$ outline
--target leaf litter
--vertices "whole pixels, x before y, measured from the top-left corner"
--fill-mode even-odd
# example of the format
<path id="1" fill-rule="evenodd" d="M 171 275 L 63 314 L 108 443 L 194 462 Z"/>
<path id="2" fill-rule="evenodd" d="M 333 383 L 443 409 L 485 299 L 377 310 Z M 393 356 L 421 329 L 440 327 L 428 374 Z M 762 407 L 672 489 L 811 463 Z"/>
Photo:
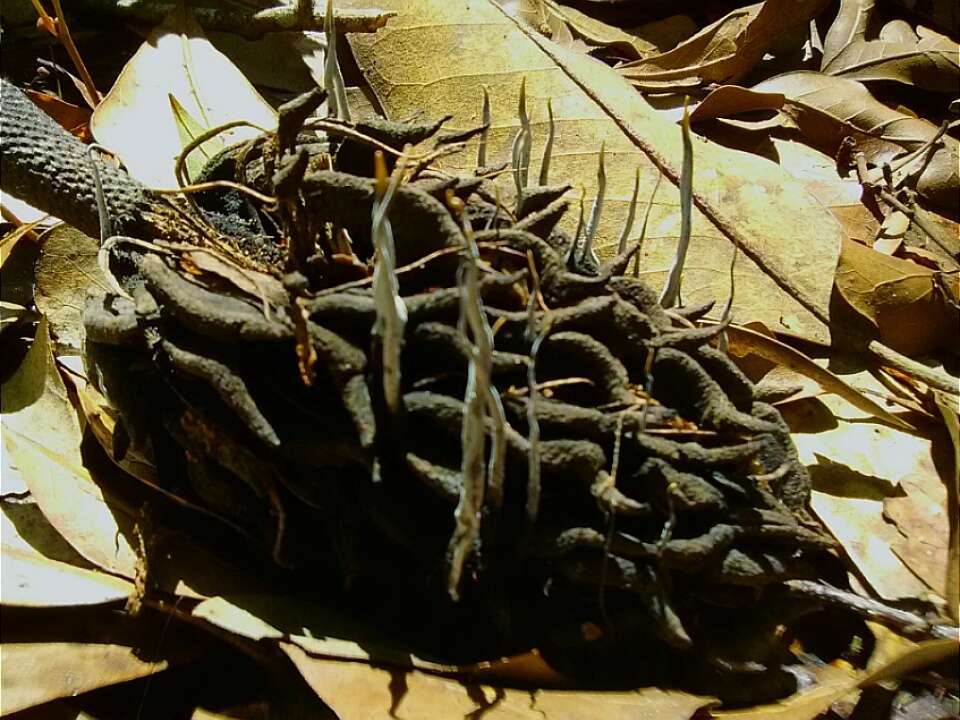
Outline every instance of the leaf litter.
<path id="1" fill-rule="evenodd" d="M 848 469 L 859 468 L 853 473 L 860 473 L 863 479 L 875 485 L 876 478 L 889 478 L 892 489 L 901 484 L 905 491 L 904 495 L 886 495 L 888 489 L 883 490 L 881 504 L 886 511 L 886 516 L 882 515 L 875 506 L 861 508 L 860 512 L 848 513 L 849 518 L 846 522 L 857 523 L 859 518 L 881 518 L 882 526 L 877 526 L 878 534 L 892 538 L 888 547 L 893 547 L 895 555 L 902 564 L 900 568 L 908 568 L 908 575 L 903 575 L 903 570 L 892 571 L 892 566 L 874 571 L 869 571 L 869 564 L 865 564 L 859 569 L 870 578 L 874 578 L 880 588 L 888 588 L 887 597 L 920 596 L 926 591 L 916 588 L 905 593 L 904 588 L 921 586 L 912 585 L 908 582 L 899 586 L 900 595 L 892 594 L 892 590 L 897 586 L 897 577 L 904 579 L 913 573 L 914 583 L 918 577 L 922 580 L 921 585 L 940 585 L 938 581 L 928 582 L 932 578 L 940 578 L 943 568 L 942 560 L 935 561 L 927 568 L 921 569 L 923 561 L 916 559 L 913 568 L 905 557 L 910 555 L 910 551 L 902 550 L 905 546 L 904 539 L 924 528 L 930 528 L 931 518 L 944 517 L 943 508 L 947 498 L 941 498 L 936 486 L 937 473 L 924 458 L 929 451 L 922 448 L 922 440 L 915 435 L 909 436 L 874 422 L 869 424 L 873 432 L 892 433 L 888 443 L 899 448 L 904 447 L 905 437 L 912 437 L 914 441 L 921 441 L 915 454 L 900 464 L 895 463 L 891 466 L 879 460 L 880 457 L 891 459 L 894 455 L 876 455 L 864 464 L 863 458 L 870 457 L 869 451 L 864 453 L 859 460 L 850 458 L 849 454 L 838 451 L 837 446 L 844 441 L 838 439 L 845 433 L 849 433 L 855 423 L 843 424 L 843 432 L 837 431 L 838 443 L 826 452 L 833 453 L 830 458 L 817 452 L 819 439 L 807 444 L 800 442 L 801 453 L 814 452 L 814 466 L 829 468 L 836 468 L 842 465 Z M 282 650 L 291 658 L 311 684 L 318 683 L 324 690 L 318 692 L 323 698 L 353 699 L 363 702 L 357 707 L 368 707 L 373 711 L 396 710 L 396 697 L 391 694 L 375 694 L 372 689 L 386 686 L 381 678 L 392 681 L 394 676 L 371 666 L 355 663 L 346 663 L 319 657 L 312 657 L 296 644 L 281 643 Z M 907 668 L 927 665 L 936 658 L 955 651 L 955 644 L 933 641 L 916 649 L 904 650 L 902 654 L 907 660 L 893 660 L 888 665 L 873 674 L 872 679 L 876 680 L 885 677 L 901 677 L 907 672 Z M 431 683 L 421 683 L 419 679 L 407 686 L 407 705 L 400 705 L 401 709 L 408 710 L 420 702 L 426 703 L 423 707 L 428 711 L 434 708 L 437 702 L 454 702 L 449 692 L 459 685 L 442 684 L 450 682 L 436 677 L 424 676 L 430 679 Z M 731 717 L 757 718 L 774 717 L 815 717 L 820 711 L 813 712 L 811 703 L 815 704 L 820 701 L 815 700 L 810 692 L 793 699 L 787 700 L 766 711 L 760 708 L 744 711 Z M 464 713 L 483 708 L 490 712 L 510 708 L 513 691 L 507 690 L 505 696 L 503 691 L 493 687 L 488 687 L 470 696 L 472 705 L 465 705 Z M 690 710 L 682 710 L 675 706 L 671 710 L 669 705 L 657 705 L 658 699 L 655 693 L 646 691 L 637 696 L 643 698 L 642 703 L 636 707 L 659 708 L 661 712 L 676 713 L 675 717 L 687 717 L 699 707 L 704 707 L 703 703 L 705 699 L 700 699 L 701 705 L 696 705 L 697 699 L 689 696 L 678 696 L 678 702 L 691 704 L 685 706 Z M 840 697 L 858 684 L 850 684 L 849 677 L 828 680 L 829 673 L 824 672 L 819 688 L 826 696 L 836 690 L 835 699 Z M 558 705 L 550 705 L 549 717 L 562 717 L 579 706 L 572 696 L 558 696 L 554 699 Z M 802 319 L 793 329 L 800 328 L 808 338 L 823 340 L 822 334 L 818 334 L 816 324 Z M 828 409 L 834 420 L 843 417 L 852 411 L 839 400 Z M 850 545 L 844 540 L 845 547 L 849 553 L 859 539 L 869 535 L 861 528 L 848 534 Z M 934 543 L 924 541 L 941 538 L 942 528 L 938 530 L 930 530 L 931 535 L 922 535 L 915 540 L 929 546 Z M 585 180 L 584 184 L 590 187 L 591 175 L 595 175 L 595 165 L 593 169 L 585 168 L 581 175 Z M 662 219 L 658 230 L 677 233 L 676 226 L 671 227 Z M 831 485 L 827 475 L 820 475 L 824 488 L 840 488 L 836 485 Z M 904 269 L 900 275 L 892 278 L 895 282 L 900 278 L 906 278 L 915 273 L 911 270 Z M 341 708 L 341 717 L 352 717 L 353 708 Z M 895 36 L 899 42 L 911 41 L 909 34 Z M 890 536 L 889 531 L 893 527 L 900 535 L 900 545 L 896 541 L 896 536 Z M 915 317 L 919 311 L 907 309 L 906 317 Z M 7 385 L 4 385 L 5 414 L 7 411 Z M 555 57 L 564 58 L 562 49 L 553 52 Z M 899 150 L 891 147 L 889 157 L 895 157 Z M 868 562 L 869 552 L 860 557 L 860 562 Z M 539 717 L 548 705 L 537 706 Z M 916 346 L 903 348 L 910 354 L 916 351 Z M 891 30 L 883 40 L 888 43 L 893 36 Z M 385 103 L 388 113 L 395 114 L 389 103 Z M 951 535 L 954 548 L 957 535 L 954 531 Z M 803 372 L 815 375 L 816 371 L 806 368 Z M 473 106 L 465 102 L 458 105 L 465 108 Z M 952 592 L 948 583 L 944 588 L 948 594 Z M 569 66 L 576 66 L 576 62 L 570 57 Z M 847 495 L 847 489 L 840 489 L 840 495 Z M 850 477 L 850 473 L 845 470 L 841 477 Z M 878 659 L 881 653 L 875 653 L 874 664 Z M 831 702 L 826 702 L 820 709 L 827 708 Z M 657 142 L 657 148 L 669 146 Z M 689 282 L 688 276 L 685 275 L 685 288 Z M 704 186 L 695 181 L 694 188 Z M 953 559 L 956 559 L 956 551 L 952 549 Z M 956 498 L 955 483 L 952 498 Z M 592 703 L 590 709 L 591 713 L 596 709 Z M 855 398 L 864 396 L 856 394 L 849 397 Z M 581 78 L 590 76 L 590 73 L 584 73 Z M 854 552 L 853 560 L 857 563 L 857 556 Z M 952 519 L 956 513 L 947 513 Z M 845 533 L 834 530 L 839 536 Z M 590 85 L 585 80 L 580 85 Z M 673 714 L 657 716 L 674 717 Z M 922 471 L 910 473 L 922 467 Z M 882 578 L 886 573 L 890 573 L 889 577 Z M 504 118 L 513 117 L 505 113 Z M 594 698 L 604 696 L 592 694 Z M 401 101 L 399 108 L 405 108 Z M 531 707 L 528 701 L 524 707 Z M 654 703 L 650 705 L 641 704 L 647 702 Z M 795 433 L 794 438 L 802 439 Z M 722 293 L 712 293 L 713 297 Z M 787 327 L 781 322 L 779 327 Z M 674 178 L 678 177 L 680 173 L 675 173 Z M 817 509 L 816 499 L 813 507 Z M 485 699 L 477 701 L 482 695 Z M 899 546 L 902 552 L 896 552 Z M 859 682 L 864 682 L 861 675 Z M 894 324 L 902 326 L 903 322 Z M 781 313 L 780 321 L 785 313 Z M 44 594 L 39 592 L 38 598 Z M 7 424 L 6 416 L 3 423 Z M 22 451 L 18 458 L 23 457 Z M 540 694 L 543 698 L 544 690 Z"/>

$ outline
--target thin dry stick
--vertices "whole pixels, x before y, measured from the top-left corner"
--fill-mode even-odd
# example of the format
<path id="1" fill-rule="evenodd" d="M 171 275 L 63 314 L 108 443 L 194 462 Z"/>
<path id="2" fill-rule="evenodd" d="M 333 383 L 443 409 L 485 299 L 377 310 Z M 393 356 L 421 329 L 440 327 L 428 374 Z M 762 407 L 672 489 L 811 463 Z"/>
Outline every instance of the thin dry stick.
<path id="1" fill-rule="evenodd" d="M 234 181 L 224 180 L 215 180 L 206 182 L 193 184 L 171 189 L 163 188 L 152 190 L 157 194 L 161 195 L 188 194 L 221 188 L 226 189 L 231 189 L 245 194 L 268 205 L 275 205 L 277 202 L 277 198 L 263 194 L 250 187 Z"/>
<path id="2" fill-rule="evenodd" d="M 178 156 L 175 166 L 175 174 L 178 184 L 181 188 L 187 185 L 189 180 L 185 171 L 185 162 L 190 153 L 205 142 L 230 129 L 237 127 L 251 127 L 262 133 L 267 133 L 266 129 L 245 120 L 237 120 L 225 123 L 209 129 L 202 133 L 192 140 L 186 145 Z"/>
<path id="3" fill-rule="evenodd" d="M 85 65 L 74 42 L 64 17 L 60 0 L 52 0 L 56 17 L 51 17 L 42 6 L 39 0 L 31 0 L 34 7 L 38 13 L 41 26 L 56 37 L 63 45 L 72 61 L 89 96 L 84 98 L 94 108 L 102 100 L 102 96 L 97 89 L 91 75 Z"/>
<path id="4" fill-rule="evenodd" d="M 875 340 L 871 340 L 867 346 L 868 352 L 885 364 L 923 382 L 931 387 L 956 396 L 960 387 L 960 381 L 944 372 L 931 368 L 903 355 Z"/>
<path id="5" fill-rule="evenodd" d="M 792 592 L 852 611 L 885 625 L 889 625 L 906 634 L 924 636 L 929 638 L 946 639 L 956 639 L 960 630 L 957 626 L 944 623 L 933 622 L 917 614 L 886 605 L 878 601 L 836 588 L 825 583 L 808 580 L 788 580 L 783 583 Z"/>

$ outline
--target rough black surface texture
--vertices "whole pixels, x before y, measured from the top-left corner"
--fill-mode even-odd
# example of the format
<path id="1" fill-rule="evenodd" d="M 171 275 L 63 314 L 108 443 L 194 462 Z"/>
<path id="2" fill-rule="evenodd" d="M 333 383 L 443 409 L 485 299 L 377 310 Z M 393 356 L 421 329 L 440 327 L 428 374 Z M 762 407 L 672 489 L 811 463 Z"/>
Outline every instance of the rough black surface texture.
<path id="1" fill-rule="evenodd" d="M 0 183 L 4 191 L 58 217 L 95 238 L 100 235 L 93 166 L 97 162 L 108 211 L 111 217 L 114 234 L 137 235 L 149 230 L 149 224 L 143 220 L 143 214 L 156 201 L 145 187 L 125 173 L 99 160 L 91 160 L 85 145 L 65 131 L 43 112 L 18 88 L 4 79 L 0 83 L 0 159 Z"/>

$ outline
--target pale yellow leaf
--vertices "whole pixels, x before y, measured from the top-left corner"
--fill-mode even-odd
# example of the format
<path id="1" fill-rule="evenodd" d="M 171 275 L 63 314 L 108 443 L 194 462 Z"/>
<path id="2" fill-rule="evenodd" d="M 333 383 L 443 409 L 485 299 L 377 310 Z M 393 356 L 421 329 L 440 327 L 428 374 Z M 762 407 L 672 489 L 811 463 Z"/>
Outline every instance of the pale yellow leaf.
<path id="1" fill-rule="evenodd" d="M 0 548 L 3 570 L 0 580 L 2 587 L 0 600 L 4 606 L 31 607 L 68 607 L 99 604 L 123 600 L 135 594 L 133 584 L 120 578 L 100 572 L 81 568 L 46 558 L 38 553 L 12 548 L 5 545 Z"/>
<path id="2" fill-rule="evenodd" d="M 549 182 L 585 187 L 588 206 L 596 190 L 597 163 L 601 143 L 605 144 L 607 186 L 596 248 L 605 258 L 615 251 L 629 207 L 637 167 L 641 174 L 640 199 L 649 198 L 661 169 L 666 176 L 651 214 L 641 263 L 642 275 L 656 285 L 664 280 L 674 255 L 679 228 L 678 178 L 681 153 L 680 129 L 660 117 L 614 70 L 590 58 L 564 50 L 508 17 L 494 3 L 432 0 L 409 5 L 395 1 L 387 5 L 401 13 L 375 35 L 349 37 L 360 67 L 388 116 L 400 118 L 420 111 L 429 118 L 451 113 L 450 130 L 479 125 L 484 85 L 488 88 L 493 119 L 489 137 L 489 164 L 506 160 L 518 128 L 517 107 L 521 79 L 525 76 L 533 133 L 532 167 L 538 168 L 547 136 L 546 99 L 552 100 L 557 130 Z M 793 318 L 799 331 L 826 340 L 826 320 L 841 230 L 828 211 L 812 201 L 800 183 L 766 160 L 695 139 L 694 144 L 694 212 L 690 252 L 684 273 L 684 301 L 692 303 L 716 298 L 721 308 L 729 291 L 728 269 L 735 239 L 743 250 L 737 263 L 734 314 L 739 321 L 759 319 L 781 328 L 781 318 Z M 476 140 L 446 164 L 451 169 L 473 169 L 477 147 Z M 636 224 L 631 239 L 640 235 Z M 500 189 L 509 194 L 509 183 Z"/>
<path id="3" fill-rule="evenodd" d="M 89 293 L 103 295 L 111 290 L 97 262 L 99 242 L 69 225 L 60 224 L 45 235 L 41 255 L 36 267 L 35 301 L 39 310 L 46 316 L 60 353 L 68 349 L 75 352 L 80 351 L 82 332 L 82 312 Z"/>
<path id="4" fill-rule="evenodd" d="M 405 671 L 375 667 L 366 664 L 312 657 L 293 643 L 280 643 L 282 648 L 320 698 L 331 707 L 341 720 L 387 720 L 394 717 L 409 720 L 433 720 L 440 713 L 446 717 L 482 716 L 486 720 L 580 720 L 587 718 L 598 720 L 635 720 L 639 718 L 655 718 L 659 720 L 689 720 L 699 709 L 716 704 L 714 699 L 653 688 L 621 692 L 595 692 L 548 690 L 518 690 L 441 677 L 413 670 Z"/>
<path id="5" fill-rule="evenodd" d="M 46 321 L 42 320 L 31 348 L 18 370 L 2 387 L 2 419 L 5 447 L 44 514 L 61 535 L 87 560 L 113 573 L 131 578 L 135 575 L 136 557 L 119 524 L 128 522 L 121 509 L 109 504 L 83 464 L 80 452 L 80 427 L 52 355 Z"/>
<path id="6" fill-rule="evenodd" d="M 0 646 L 0 661 L 4 669 L 0 677 L 0 714 L 5 715 L 59 698 L 65 698 L 153 674 L 167 668 L 166 660 L 150 661 L 140 659 L 135 648 L 114 644 L 59 642 L 44 643 L 6 643 Z"/>
<path id="7" fill-rule="evenodd" d="M 91 117 L 91 129 L 97 141 L 117 153 L 133 176 L 150 187 L 176 188 L 174 173 L 175 161 L 183 146 L 169 98 L 170 94 L 205 130 L 231 121 L 244 120 L 266 129 L 276 127 L 276 114 L 231 62 L 210 43 L 195 20 L 186 11 L 174 9 L 161 26 L 155 29 L 127 64 L 113 87 Z M 223 133 L 221 139 L 227 144 L 256 136 L 257 130 L 241 127 Z"/>

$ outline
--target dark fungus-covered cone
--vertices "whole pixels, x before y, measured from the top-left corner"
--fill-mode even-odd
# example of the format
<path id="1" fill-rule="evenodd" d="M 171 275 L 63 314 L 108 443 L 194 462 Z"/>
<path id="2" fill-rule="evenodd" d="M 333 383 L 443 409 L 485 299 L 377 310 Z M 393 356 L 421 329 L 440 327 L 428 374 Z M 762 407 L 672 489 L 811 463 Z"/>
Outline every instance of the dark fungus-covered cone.
<path id="1" fill-rule="evenodd" d="M 337 168 L 336 159 L 372 154 L 359 132 L 332 138 L 334 155 L 310 156 L 293 192 L 286 184 L 276 205 L 261 205 L 246 220 L 277 231 L 256 240 L 270 247 L 249 263 L 211 246 L 114 242 L 109 250 L 118 285 L 126 295 L 91 301 L 84 315 L 88 361 L 141 449 L 179 456 L 158 465 L 188 467 L 189 493 L 260 540 L 262 550 L 297 574 L 333 567 L 350 607 L 405 627 L 420 646 L 450 661 L 478 660 L 539 646 L 559 668 L 596 686 L 656 682 L 726 693 L 748 680 L 763 698 L 785 693 L 782 627 L 810 608 L 784 602 L 782 580 L 818 576 L 831 561 L 831 540 L 805 519 L 808 479 L 775 409 L 753 400 L 751 383 L 710 342 L 713 332 L 676 326 L 644 283 L 622 275 L 629 256 L 619 257 L 589 276 L 568 266 L 559 191 L 530 189 L 526 216 L 500 209 L 474 178 L 452 179 L 409 158 L 395 161 L 393 178 L 360 176 Z M 277 192 L 270 179 L 296 151 L 265 137 L 234 156 L 237 177 L 244 177 L 243 158 L 258 163 L 261 193 Z M 378 143 L 411 134 L 382 124 L 375 127 Z M 150 413 L 130 388 L 150 387 Z"/>

